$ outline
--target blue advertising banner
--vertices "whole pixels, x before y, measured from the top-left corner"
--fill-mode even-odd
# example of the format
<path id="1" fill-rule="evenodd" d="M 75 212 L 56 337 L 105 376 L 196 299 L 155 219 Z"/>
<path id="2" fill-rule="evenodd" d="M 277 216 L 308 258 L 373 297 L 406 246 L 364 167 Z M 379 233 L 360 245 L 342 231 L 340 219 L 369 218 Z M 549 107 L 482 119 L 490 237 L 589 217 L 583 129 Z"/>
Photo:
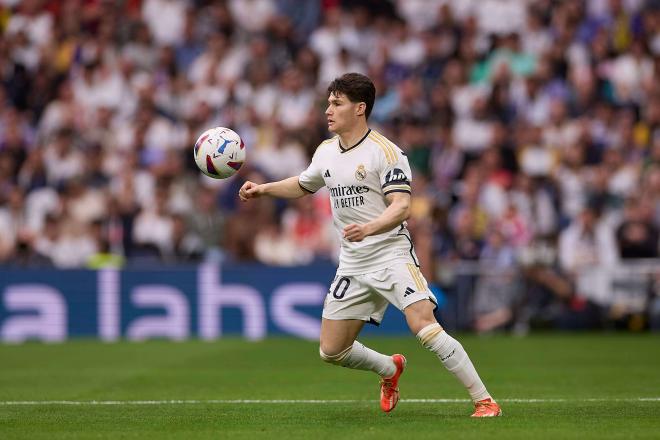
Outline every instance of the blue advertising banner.
<path id="1" fill-rule="evenodd" d="M 259 340 L 272 335 L 289 335 L 313 340 L 318 338 L 322 305 L 336 268 L 329 263 L 293 268 L 277 268 L 258 265 L 203 265 L 195 267 L 131 270 L 0 270 L 0 342 L 20 342 L 31 340 L 58 342 L 74 337 L 94 337 L 105 341 L 159 339 L 182 340 L 193 338 L 212 340 L 228 335 L 240 336 L 250 340 Z M 397 334 L 408 332 L 403 315 L 391 306 L 381 327 L 365 326 L 364 333 Z"/>

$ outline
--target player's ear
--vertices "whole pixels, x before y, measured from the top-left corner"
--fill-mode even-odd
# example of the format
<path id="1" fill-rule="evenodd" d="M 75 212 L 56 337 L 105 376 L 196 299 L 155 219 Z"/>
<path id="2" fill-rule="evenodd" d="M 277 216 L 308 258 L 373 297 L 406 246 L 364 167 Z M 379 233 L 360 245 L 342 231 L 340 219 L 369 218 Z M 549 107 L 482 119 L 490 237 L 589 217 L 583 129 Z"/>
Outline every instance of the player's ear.
<path id="1" fill-rule="evenodd" d="M 363 102 L 359 102 L 356 108 L 356 116 L 361 116 L 365 115 L 366 108 L 366 104 Z"/>

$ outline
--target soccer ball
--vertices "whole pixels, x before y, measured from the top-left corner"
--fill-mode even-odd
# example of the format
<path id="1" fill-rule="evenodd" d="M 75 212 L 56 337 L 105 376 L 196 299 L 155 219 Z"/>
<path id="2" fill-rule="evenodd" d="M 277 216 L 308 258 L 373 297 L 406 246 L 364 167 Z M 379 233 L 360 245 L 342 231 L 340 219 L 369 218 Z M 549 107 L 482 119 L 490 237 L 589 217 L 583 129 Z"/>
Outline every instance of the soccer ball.
<path id="1" fill-rule="evenodd" d="M 208 130 L 201 134 L 197 140 L 194 147 L 194 159 L 199 169 L 208 176 L 218 179 L 224 179 L 232 176 L 238 171 L 244 162 L 246 157 L 245 145 L 238 134 L 230 129 L 222 127 L 216 127 Z"/>

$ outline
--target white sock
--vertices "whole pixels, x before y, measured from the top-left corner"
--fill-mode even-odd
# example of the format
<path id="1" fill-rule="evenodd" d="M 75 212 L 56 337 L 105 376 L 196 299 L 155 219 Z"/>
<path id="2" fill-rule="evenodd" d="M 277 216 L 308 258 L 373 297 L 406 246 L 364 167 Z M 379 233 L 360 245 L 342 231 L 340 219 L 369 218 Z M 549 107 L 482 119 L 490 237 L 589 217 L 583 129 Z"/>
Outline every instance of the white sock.
<path id="1" fill-rule="evenodd" d="M 478 401 L 491 397 L 487 391 L 476 370 L 463 347 L 460 343 L 445 332 L 439 324 L 435 323 L 424 327 L 417 335 L 417 337 L 424 347 L 436 354 L 447 369 L 458 378 L 458 379 L 467 389 L 473 401 Z"/>
<path id="2" fill-rule="evenodd" d="M 337 365 L 352 369 L 372 371 L 383 377 L 392 377 L 396 372 L 396 367 L 391 357 L 377 352 L 365 346 L 358 341 L 354 341 L 353 345 L 337 355 L 327 355 L 320 349 L 320 357 L 325 361 Z"/>

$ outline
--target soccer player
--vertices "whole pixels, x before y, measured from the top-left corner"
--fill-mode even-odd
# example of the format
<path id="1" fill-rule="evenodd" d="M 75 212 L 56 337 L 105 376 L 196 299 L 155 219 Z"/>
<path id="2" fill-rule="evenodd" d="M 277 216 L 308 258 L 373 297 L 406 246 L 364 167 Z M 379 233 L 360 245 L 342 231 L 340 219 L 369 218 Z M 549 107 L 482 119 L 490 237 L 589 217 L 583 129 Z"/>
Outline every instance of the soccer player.
<path id="1" fill-rule="evenodd" d="M 434 317 L 436 301 L 419 269 L 419 265 L 406 224 L 410 212 L 411 186 L 411 171 L 405 154 L 383 135 L 369 128 L 367 122 L 375 100 L 375 86 L 368 77 L 357 73 L 347 73 L 333 81 L 328 88 L 328 106 L 325 113 L 329 130 L 337 135 L 319 145 L 308 168 L 299 175 L 275 182 L 260 184 L 246 181 L 238 192 L 242 201 L 262 196 L 292 199 L 313 193 L 325 186 L 329 188 L 335 226 L 343 237 L 339 266 L 324 303 L 320 339 L 320 356 L 323 361 L 348 368 L 373 371 L 381 377 L 381 409 L 386 412 L 393 410 L 399 399 L 398 381 L 406 366 L 406 358 L 400 354 L 388 356 L 373 350 L 355 340 L 366 322 L 379 324 L 389 303 L 404 313 L 408 325 L 424 347 L 436 354 L 445 367 L 465 386 L 475 404 L 474 417 L 491 417 L 501 415 L 501 409 L 488 392 L 462 345 L 445 331 Z"/>

